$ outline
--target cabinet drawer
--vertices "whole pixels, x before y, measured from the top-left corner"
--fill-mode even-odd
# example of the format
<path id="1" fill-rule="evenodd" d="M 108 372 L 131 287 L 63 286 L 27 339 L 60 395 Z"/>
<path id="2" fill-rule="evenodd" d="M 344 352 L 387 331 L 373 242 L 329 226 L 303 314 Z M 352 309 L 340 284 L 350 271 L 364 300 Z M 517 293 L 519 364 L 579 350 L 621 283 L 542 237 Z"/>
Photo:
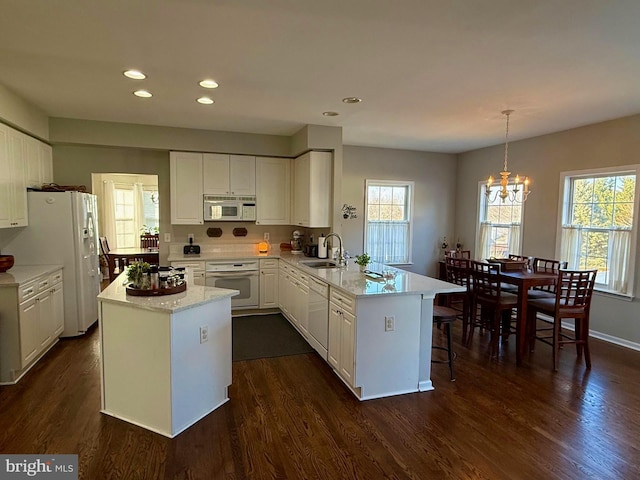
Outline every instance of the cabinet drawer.
<path id="1" fill-rule="evenodd" d="M 194 272 L 197 271 L 204 271 L 205 267 L 204 262 L 171 262 L 171 266 L 174 267 L 191 267 Z"/>
<path id="2" fill-rule="evenodd" d="M 42 292 L 48 289 L 51 285 L 49 276 L 45 277 L 41 277 L 36 280 L 37 290 L 38 292 Z"/>
<path id="3" fill-rule="evenodd" d="M 38 293 L 36 281 L 32 281 L 19 286 L 19 301 L 20 303 L 31 298 L 37 293 Z"/>
<path id="4" fill-rule="evenodd" d="M 260 268 L 263 269 L 273 269 L 278 268 L 278 259 L 261 259 L 260 262 Z"/>
<path id="5" fill-rule="evenodd" d="M 62 281 L 63 277 L 62 270 L 59 270 L 55 272 L 49 275 L 49 284 L 52 286 Z"/>
<path id="6" fill-rule="evenodd" d="M 332 287 L 330 289 L 330 301 L 341 307 L 343 309 L 355 315 L 355 297 L 354 297 Z"/>
<path id="7" fill-rule="evenodd" d="M 310 277 L 309 282 L 309 284 L 310 288 L 319 293 L 325 298 L 329 296 L 329 285 L 324 282 L 321 281 L 314 278 L 315 277 Z"/>

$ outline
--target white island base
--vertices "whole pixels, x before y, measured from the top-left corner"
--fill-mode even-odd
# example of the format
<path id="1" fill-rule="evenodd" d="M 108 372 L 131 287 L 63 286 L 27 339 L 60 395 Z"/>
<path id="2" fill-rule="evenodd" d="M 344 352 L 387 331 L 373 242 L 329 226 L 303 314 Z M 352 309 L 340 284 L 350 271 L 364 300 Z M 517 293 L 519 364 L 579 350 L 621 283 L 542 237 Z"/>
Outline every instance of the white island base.
<path id="1" fill-rule="evenodd" d="M 100 295 L 100 334 L 102 353 L 102 412 L 166 436 L 174 437 L 223 404 L 228 401 L 228 388 L 232 380 L 232 339 L 230 298 L 236 291 L 197 286 L 192 286 L 184 293 L 162 297 L 127 297 L 122 286 L 113 284 Z M 206 299 L 194 303 L 188 300 L 195 295 Z M 200 336 L 202 329 L 206 329 L 206 340 Z M 210 294 L 211 290 L 219 290 L 218 295 Z"/>

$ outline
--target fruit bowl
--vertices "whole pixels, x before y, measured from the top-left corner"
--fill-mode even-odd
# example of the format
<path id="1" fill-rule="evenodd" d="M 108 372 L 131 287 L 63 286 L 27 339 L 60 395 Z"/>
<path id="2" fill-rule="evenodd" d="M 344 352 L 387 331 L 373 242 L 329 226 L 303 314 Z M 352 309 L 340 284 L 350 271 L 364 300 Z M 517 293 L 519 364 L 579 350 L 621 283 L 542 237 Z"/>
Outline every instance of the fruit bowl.
<path id="1" fill-rule="evenodd" d="M 0 255 L 0 273 L 3 273 L 13 267 L 14 263 L 14 256 L 12 255 Z"/>

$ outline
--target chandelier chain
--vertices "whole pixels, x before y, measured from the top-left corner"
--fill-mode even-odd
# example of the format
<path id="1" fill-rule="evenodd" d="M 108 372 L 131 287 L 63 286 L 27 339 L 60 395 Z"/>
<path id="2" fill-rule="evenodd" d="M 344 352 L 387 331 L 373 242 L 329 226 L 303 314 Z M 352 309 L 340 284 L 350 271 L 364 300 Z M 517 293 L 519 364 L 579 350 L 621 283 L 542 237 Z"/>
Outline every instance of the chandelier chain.
<path id="1" fill-rule="evenodd" d="M 505 144 L 504 163 L 503 171 L 507 172 L 508 164 L 508 143 L 509 127 L 510 111 L 506 111 L 505 115 L 507 119 L 506 122 Z"/>

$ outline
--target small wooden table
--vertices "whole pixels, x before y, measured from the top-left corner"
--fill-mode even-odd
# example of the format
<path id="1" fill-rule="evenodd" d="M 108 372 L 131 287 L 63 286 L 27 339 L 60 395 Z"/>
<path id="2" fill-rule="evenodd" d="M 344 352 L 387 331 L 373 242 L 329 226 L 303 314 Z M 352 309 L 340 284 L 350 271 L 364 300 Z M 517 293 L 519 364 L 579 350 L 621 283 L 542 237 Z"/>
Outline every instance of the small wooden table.
<path id="1" fill-rule="evenodd" d="M 525 351 L 527 330 L 526 326 L 527 316 L 528 290 L 536 286 L 552 285 L 556 283 L 558 275 L 553 273 L 533 272 L 525 270 L 519 270 L 517 271 L 504 271 L 500 273 L 500 278 L 501 282 L 511 284 L 518 287 L 518 302 L 516 328 L 517 345 L 516 346 L 516 364 L 521 365 Z"/>
<path id="2" fill-rule="evenodd" d="M 135 248 L 126 248 L 122 249 L 110 250 L 108 256 L 109 280 L 111 282 L 121 273 L 123 268 L 131 262 L 137 260 L 141 260 L 148 263 L 157 265 L 159 261 L 159 254 L 157 251 L 153 252 L 145 249 Z M 119 269 L 116 271 L 116 260 L 118 260 L 119 265 Z"/>

